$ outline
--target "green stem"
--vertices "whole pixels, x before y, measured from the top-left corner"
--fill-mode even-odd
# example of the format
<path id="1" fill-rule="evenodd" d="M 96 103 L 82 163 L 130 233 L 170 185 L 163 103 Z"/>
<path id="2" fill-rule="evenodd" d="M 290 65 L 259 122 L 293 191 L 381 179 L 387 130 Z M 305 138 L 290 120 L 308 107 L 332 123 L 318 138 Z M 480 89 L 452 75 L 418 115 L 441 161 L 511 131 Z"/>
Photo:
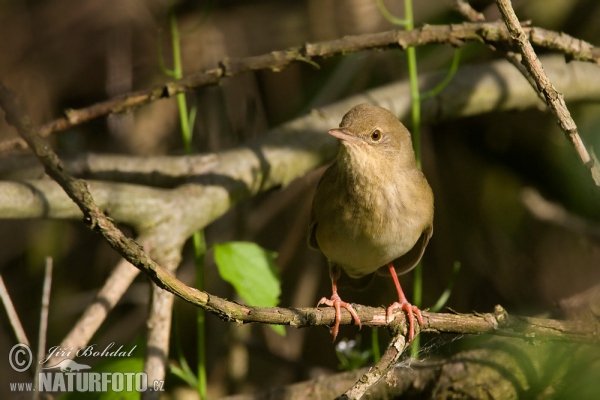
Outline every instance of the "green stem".
<path id="1" fill-rule="evenodd" d="M 401 26 L 405 26 L 408 22 L 408 20 L 406 19 L 402 19 L 395 16 L 389 12 L 383 2 L 383 0 L 377 0 L 377 4 L 383 16 L 390 22 L 395 25 Z M 411 14 L 412 16 L 412 11 Z"/>
<path id="2" fill-rule="evenodd" d="M 378 329 L 379 328 L 375 327 L 372 330 L 371 343 L 372 341 L 371 345 L 373 353 L 374 361 L 376 364 L 381 359 L 381 355 L 379 345 L 378 333 Z"/>
<path id="3" fill-rule="evenodd" d="M 453 271 L 449 282 L 445 290 L 439 298 L 437 302 L 428 310 L 431 312 L 439 312 L 445 305 L 449 298 L 451 294 L 459 272 L 461 265 L 460 261 L 456 261 L 453 266 Z"/>
<path id="4" fill-rule="evenodd" d="M 421 155 L 420 150 L 421 146 L 420 127 L 420 94 L 418 84 L 418 78 L 416 54 L 416 49 L 412 47 L 407 48 L 409 80 L 410 82 L 411 103 L 412 129 L 413 133 L 412 137 L 413 141 L 413 146 L 415 153 L 418 167 L 421 169 Z M 411 0 L 407 0 L 408 3 Z"/>
<path id="5" fill-rule="evenodd" d="M 408 69 L 410 85 L 412 112 L 413 147 L 415 152 L 417 165 L 421 170 L 421 157 L 420 150 L 421 146 L 420 127 L 420 94 L 418 84 L 418 76 L 416 54 L 416 49 L 412 47 L 407 48 L 408 65 Z M 422 274 L 422 262 L 419 262 L 414 272 L 413 293 L 413 302 L 416 307 L 422 308 L 422 287 L 423 283 Z M 412 30 L 414 26 L 412 0 L 405 0 L 405 18 L 406 22 L 405 27 L 406 30 Z M 411 348 L 411 355 L 414 359 L 418 356 L 420 345 L 420 336 L 416 336 L 413 341 Z"/>
<path id="6" fill-rule="evenodd" d="M 197 308 L 197 326 L 198 366 L 197 370 L 198 384 L 197 388 L 200 399 L 207 399 L 206 350 L 205 311 L 201 308 Z M 177 99 L 183 143 L 186 154 L 192 154 L 192 124 L 195 117 L 195 110 L 189 116 L 185 94 L 182 93 L 177 95 Z M 195 231 L 193 236 L 194 256 L 196 271 L 196 288 L 199 290 L 204 290 L 204 267 L 205 261 L 206 243 L 203 230 Z M 183 77 L 181 57 L 180 38 L 176 17 L 172 3 L 170 6 L 170 23 L 173 53 L 173 74 L 175 79 L 180 79 Z"/>
<path id="7" fill-rule="evenodd" d="M 207 384 L 206 363 L 206 341 L 205 318 L 205 310 L 199 307 L 197 309 L 197 332 L 198 366 L 198 390 L 200 399 L 206 399 Z M 199 230 L 194 233 L 193 237 L 196 272 L 196 288 L 199 290 L 204 290 L 204 272 L 206 244 L 203 230 Z"/>
<path id="8" fill-rule="evenodd" d="M 452 80 L 457 70 L 460 63 L 461 48 L 455 49 L 450 69 L 444 79 L 432 89 L 420 95 L 421 100 L 428 98 L 433 97 L 440 93 Z"/>
<path id="9" fill-rule="evenodd" d="M 181 79 L 183 76 L 181 58 L 180 37 L 175 14 L 173 8 L 171 8 L 170 17 L 170 21 L 173 55 L 173 75 L 175 79 Z M 186 98 L 184 93 L 177 94 L 177 99 L 181 128 L 185 152 L 187 154 L 191 154 L 192 150 L 191 146 L 192 144 L 192 134 L 189 122 Z"/>

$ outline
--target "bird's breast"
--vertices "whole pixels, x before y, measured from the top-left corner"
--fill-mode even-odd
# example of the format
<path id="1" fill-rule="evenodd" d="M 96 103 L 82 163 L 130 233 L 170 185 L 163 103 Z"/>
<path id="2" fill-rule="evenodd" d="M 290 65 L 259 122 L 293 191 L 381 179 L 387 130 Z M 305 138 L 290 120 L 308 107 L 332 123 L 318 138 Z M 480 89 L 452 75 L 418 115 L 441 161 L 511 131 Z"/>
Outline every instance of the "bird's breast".
<path id="1" fill-rule="evenodd" d="M 316 236 L 320 248 L 329 260 L 341 266 L 349 276 L 357 278 L 376 271 L 380 267 L 404 255 L 414 246 L 427 224 L 425 217 L 421 215 L 421 208 L 418 188 L 409 170 L 404 177 L 402 171 L 398 172 L 396 180 L 382 179 L 377 173 L 370 176 L 344 174 L 342 170 L 335 184 L 320 189 L 326 197 L 327 206 L 322 208 L 316 217 L 318 226 Z"/>

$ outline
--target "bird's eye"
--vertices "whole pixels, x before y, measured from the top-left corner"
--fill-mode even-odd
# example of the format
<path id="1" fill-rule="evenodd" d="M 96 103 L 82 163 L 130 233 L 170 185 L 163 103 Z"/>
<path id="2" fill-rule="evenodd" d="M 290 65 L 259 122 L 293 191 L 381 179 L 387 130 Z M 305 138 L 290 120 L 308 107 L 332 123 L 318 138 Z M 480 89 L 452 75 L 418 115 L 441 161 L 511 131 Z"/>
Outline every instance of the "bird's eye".
<path id="1" fill-rule="evenodd" d="M 371 139 L 374 141 L 379 141 L 381 139 L 382 135 L 381 131 L 378 128 L 371 133 Z"/>

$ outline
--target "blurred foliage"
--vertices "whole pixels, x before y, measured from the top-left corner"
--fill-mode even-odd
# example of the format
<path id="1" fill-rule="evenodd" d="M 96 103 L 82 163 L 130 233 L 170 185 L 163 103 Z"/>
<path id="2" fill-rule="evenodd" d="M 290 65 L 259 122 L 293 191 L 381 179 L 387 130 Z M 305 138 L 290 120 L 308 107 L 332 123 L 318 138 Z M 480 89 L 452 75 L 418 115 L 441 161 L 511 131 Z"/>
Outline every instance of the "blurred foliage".
<path id="1" fill-rule="evenodd" d="M 372 357 L 373 353 L 371 349 L 361 350 L 361 335 L 356 335 L 356 339 L 349 340 L 344 338 L 335 345 L 335 351 L 340 363 L 339 362 L 338 369 L 346 371 L 350 371 L 358 369 L 366 365 Z"/>

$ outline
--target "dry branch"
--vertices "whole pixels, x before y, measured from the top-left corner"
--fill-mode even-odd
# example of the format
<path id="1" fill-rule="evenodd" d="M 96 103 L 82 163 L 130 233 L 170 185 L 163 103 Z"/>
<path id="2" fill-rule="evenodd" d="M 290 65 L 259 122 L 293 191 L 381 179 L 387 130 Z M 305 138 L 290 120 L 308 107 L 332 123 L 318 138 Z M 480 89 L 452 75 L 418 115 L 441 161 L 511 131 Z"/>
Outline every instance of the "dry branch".
<path id="1" fill-rule="evenodd" d="M 578 156 L 584 165 L 589 171 L 596 185 L 600 187 L 600 165 L 590 156 L 579 135 L 577 127 L 565 103 L 563 94 L 558 91 L 552 84 L 545 73 L 542 65 L 536 54 L 530 41 L 530 37 L 520 23 L 511 4 L 510 0 L 495 0 L 508 29 L 511 38 L 517 45 L 523 57 L 523 64 L 536 82 L 539 92 L 543 94 L 549 107 L 558 120 L 560 126 L 571 142 Z"/>
<path id="2" fill-rule="evenodd" d="M 594 222 L 584 218 L 571 212 L 558 203 L 552 202 L 546 199 L 534 188 L 528 187 L 521 191 L 520 197 L 523 204 L 529 212 L 539 220 L 554 224 L 579 234 L 584 235 L 597 242 L 600 243 L 600 224 Z"/>
<path id="3" fill-rule="evenodd" d="M 4 306 L 10 324 L 12 328 L 18 342 L 26 345 L 30 347 L 30 343 L 27 337 L 11 299 L 7 289 L 4 283 L 2 276 L 0 274 L 0 299 Z"/>
<path id="4" fill-rule="evenodd" d="M 496 399 L 513 400 L 534 398 L 539 399 L 597 399 L 598 393 L 597 382 L 599 349 L 595 346 L 549 343 L 530 344 L 497 337 L 493 338 L 477 338 L 471 341 L 463 341 L 463 346 L 470 349 L 439 359 L 425 351 L 419 360 L 409 358 L 402 361 L 366 393 L 367 399 L 419 399 Z M 339 373 L 289 385 L 266 389 L 250 394 L 241 394 L 224 398 L 223 400 L 303 400 L 307 398 L 314 400 L 328 400 L 333 398 L 370 371 L 371 367 L 354 371 Z"/>
<path id="5" fill-rule="evenodd" d="M 307 62 L 314 64 L 311 60 L 336 55 L 368 50 L 394 48 L 406 49 L 411 46 L 420 46 L 430 44 L 441 44 L 460 45 L 468 41 L 476 41 L 493 45 L 506 44 L 511 40 L 505 25 L 498 22 L 492 23 L 467 23 L 452 25 L 429 25 L 409 31 L 401 30 L 394 30 L 377 33 L 349 36 L 340 39 L 315 43 L 308 43 L 300 47 L 295 47 L 262 55 L 235 59 L 223 59 L 217 68 L 197 72 L 181 80 L 167 82 L 155 87 L 121 95 L 85 108 L 67 110 L 64 116 L 39 127 L 38 133 L 43 137 L 109 114 L 130 112 L 139 107 L 164 98 L 168 98 L 200 87 L 218 84 L 222 78 L 250 71 L 267 70 L 280 71 L 295 62 Z M 600 49 L 591 44 L 562 33 L 535 27 L 524 27 L 523 31 L 534 45 L 562 53 L 570 60 L 576 60 L 600 63 Z M 0 152 L 16 147 L 25 147 L 25 142 L 17 139 L 0 143 Z"/>
<path id="6" fill-rule="evenodd" d="M 347 109 L 361 102 L 373 102 L 389 109 L 402 118 L 409 114 L 410 106 L 408 84 L 403 81 L 386 85 L 346 99 L 263 133 L 243 146 L 226 152 L 185 156 L 147 156 L 96 154 L 80 154 L 64 158 L 63 162 L 72 173 L 82 178 L 172 188 L 190 182 L 204 185 L 202 196 L 208 196 L 208 184 L 215 184 L 208 177 L 218 175 L 232 184 L 228 194 L 194 206 L 210 210 L 218 200 L 227 199 L 240 192 L 234 182 L 244 185 L 249 195 L 257 187 L 266 190 L 279 185 L 284 185 L 331 160 L 336 150 L 336 142 L 329 139 L 325 132 L 337 124 Z M 432 125 L 441 121 L 492 112 L 522 110 L 543 105 L 535 93 L 526 85 L 522 75 L 504 60 L 461 68 L 447 87 L 434 98 L 425 100 L 422 105 L 423 119 Z M 37 179 L 27 184 L 35 187 L 28 190 L 21 184 L 10 182 L 0 182 L 0 218 L 29 218 L 43 216 L 33 210 L 32 203 L 39 204 L 39 211 L 46 202 L 50 212 L 63 210 L 59 213 L 43 214 L 48 217 L 73 218 L 78 216 L 77 207 L 59 199 L 65 197 L 61 190 L 43 182 L 44 170 L 36 159 L 28 155 L 15 155 L 0 157 L 0 178 L 14 180 Z M 136 221 L 156 220 L 156 204 L 177 201 L 177 193 L 138 186 L 93 182 L 92 187 L 96 201 L 103 204 L 110 204 L 112 217 L 117 221 L 137 225 Z M 560 56 L 544 56 L 542 60 L 547 74 L 570 102 L 597 101 L 600 97 L 600 67 L 579 61 L 566 64 Z M 434 86 L 444 77 L 439 73 L 421 75 L 420 85 L 423 91 Z M 195 196 L 195 191 L 187 189 L 178 195 Z M 187 218 L 181 222 L 188 224 L 196 220 Z M 36 194 L 43 195 L 41 199 L 32 199 Z M 264 162 L 258 162 L 257 154 L 261 155 Z M 119 195 L 119 202 L 109 200 Z M 155 204 L 150 209 L 150 201 Z"/>
<path id="7" fill-rule="evenodd" d="M 340 400 L 345 399 L 359 399 L 371 388 L 375 385 L 386 375 L 392 371 L 394 365 L 398 361 L 400 357 L 408 347 L 408 343 L 404 335 L 400 333 L 396 333 L 380 360 L 360 377 L 351 388 L 346 391 L 343 395 L 336 398 Z"/>
<path id="8" fill-rule="evenodd" d="M 518 69 L 527 80 L 531 87 L 538 93 L 535 81 L 521 63 L 521 55 L 512 51 L 510 48 L 509 43 L 498 43 L 497 45 L 489 44 L 487 45 L 494 51 L 499 50 L 504 53 L 505 58 L 516 68 Z M 485 22 L 485 16 L 481 13 L 477 12 L 466 0 L 455 0 L 454 5 L 457 11 L 471 22 Z M 540 98 L 544 100 L 543 96 L 539 94 Z"/>

